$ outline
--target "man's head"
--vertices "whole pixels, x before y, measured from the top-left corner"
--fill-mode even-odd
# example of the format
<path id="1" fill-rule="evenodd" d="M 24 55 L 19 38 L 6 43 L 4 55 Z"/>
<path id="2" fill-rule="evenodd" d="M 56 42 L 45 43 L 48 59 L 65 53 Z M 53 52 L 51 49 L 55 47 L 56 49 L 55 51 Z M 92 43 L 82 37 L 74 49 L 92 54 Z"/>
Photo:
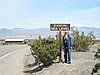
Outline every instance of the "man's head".
<path id="1" fill-rule="evenodd" d="M 68 32 L 64 32 L 64 36 L 68 35 L 70 33 Z"/>
<path id="2" fill-rule="evenodd" d="M 64 32 L 64 36 L 67 40 L 69 33 L 68 32 Z"/>

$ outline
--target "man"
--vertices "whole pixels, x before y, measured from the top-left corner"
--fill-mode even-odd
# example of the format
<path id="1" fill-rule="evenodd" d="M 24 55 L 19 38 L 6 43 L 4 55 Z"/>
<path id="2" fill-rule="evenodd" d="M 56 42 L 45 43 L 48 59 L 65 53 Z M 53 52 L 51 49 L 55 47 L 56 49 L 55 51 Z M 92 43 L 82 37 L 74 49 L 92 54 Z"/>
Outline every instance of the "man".
<path id="1" fill-rule="evenodd" d="M 63 37 L 62 40 L 62 47 L 64 51 L 64 62 L 70 64 L 71 62 L 71 54 L 70 50 L 72 46 L 72 40 L 68 33 L 69 32 L 65 32 Z M 68 56 L 68 61 L 67 58 L 67 54 Z"/>

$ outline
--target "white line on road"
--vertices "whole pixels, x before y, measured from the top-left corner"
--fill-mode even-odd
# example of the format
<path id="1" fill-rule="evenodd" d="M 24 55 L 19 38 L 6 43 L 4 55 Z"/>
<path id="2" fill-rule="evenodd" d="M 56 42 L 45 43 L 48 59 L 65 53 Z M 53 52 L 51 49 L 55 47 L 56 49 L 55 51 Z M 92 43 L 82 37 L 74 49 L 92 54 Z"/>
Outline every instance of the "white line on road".
<path id="1" fill-rule="evenodd" d="M 20 50 L 23 50 L 23 47 L 22 49 L 18 49 L 9 53 L 5 54 L 4 56 L 0 57 L 0 60 L 16 52 Z"/>

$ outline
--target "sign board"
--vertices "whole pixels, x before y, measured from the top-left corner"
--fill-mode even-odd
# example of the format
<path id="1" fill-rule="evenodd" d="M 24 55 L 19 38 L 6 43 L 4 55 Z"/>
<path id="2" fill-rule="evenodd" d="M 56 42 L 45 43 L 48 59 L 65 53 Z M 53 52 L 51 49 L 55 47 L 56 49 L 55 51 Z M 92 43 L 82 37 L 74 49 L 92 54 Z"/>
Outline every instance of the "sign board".
<path id="1" fill-rule="evenodd" d="M 50 30 L 53 31 L 70 31 L 70 24 L 50 24 Z"/>
<path id="2" fill-rule="evenodd" d="M 61 40 L 62 42 L 61 38 L 62 39 L 61 35 L 61 31 L 70 31 L 70 24 L 50 24 L 50 30 L 53 31 L 59 31 L 59 51 L 60 49 L 59 54 L 59 62 L 61 62 L 62 61 L 61 56 L 62 47 L 61 46 Z"/>

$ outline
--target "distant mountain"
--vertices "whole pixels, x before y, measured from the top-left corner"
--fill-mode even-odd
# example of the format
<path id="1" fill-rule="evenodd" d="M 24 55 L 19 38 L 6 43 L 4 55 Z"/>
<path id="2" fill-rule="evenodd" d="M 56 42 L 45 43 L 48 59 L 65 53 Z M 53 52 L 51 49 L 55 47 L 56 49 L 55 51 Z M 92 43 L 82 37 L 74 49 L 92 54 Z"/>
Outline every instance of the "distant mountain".
<path id="1" fill-rule="evenodd" d="M 57 32 L 53 32 L 48 29 L 50 28 L 44 28 L 32 29 L 18 28 L 9 29 L 5 28 L 1 28 L 0 31 L 0 35 L 55 35 L 56 33 Z"/>
<path id="2" fill-rule="evenodd" d="M 48 28 L 44 28 L 32 29 L 18 28 L 9 29 L 5 28 L 0 28 L 0 33 L 1 37 L 3 35 L 20 35 L 18 34 L 23 35 L 44 35 L 44 36 L 48 35 L 46 36 L 51 35 L 55 35 L 56 33 L 56 31 L 50 31 L 50 29 Z M 84 32 L 87 34 L 91 31 L 94 31 L 94 33 L 96 37 L 100 37 L 100 28 L 90 27 L 74 27 L 77 29 L 81 32 L 83 31 Z"/>
<path id="3" fill-rule="evenodd" d="M 81 32 L 85 32 L 87 34 L 91 31 L 93 31 L 96 37 L 100 37 L 100 28 L 90 27 L 77 27 L 77 29 Z"/>
<path id="4" fill-rule="evenodd" d="M 5 28 L 1 28 L 0 31 L 0 35 L 4 35 L 13 34 L 16 32 L 14 32 L 10 29 Z"/>

